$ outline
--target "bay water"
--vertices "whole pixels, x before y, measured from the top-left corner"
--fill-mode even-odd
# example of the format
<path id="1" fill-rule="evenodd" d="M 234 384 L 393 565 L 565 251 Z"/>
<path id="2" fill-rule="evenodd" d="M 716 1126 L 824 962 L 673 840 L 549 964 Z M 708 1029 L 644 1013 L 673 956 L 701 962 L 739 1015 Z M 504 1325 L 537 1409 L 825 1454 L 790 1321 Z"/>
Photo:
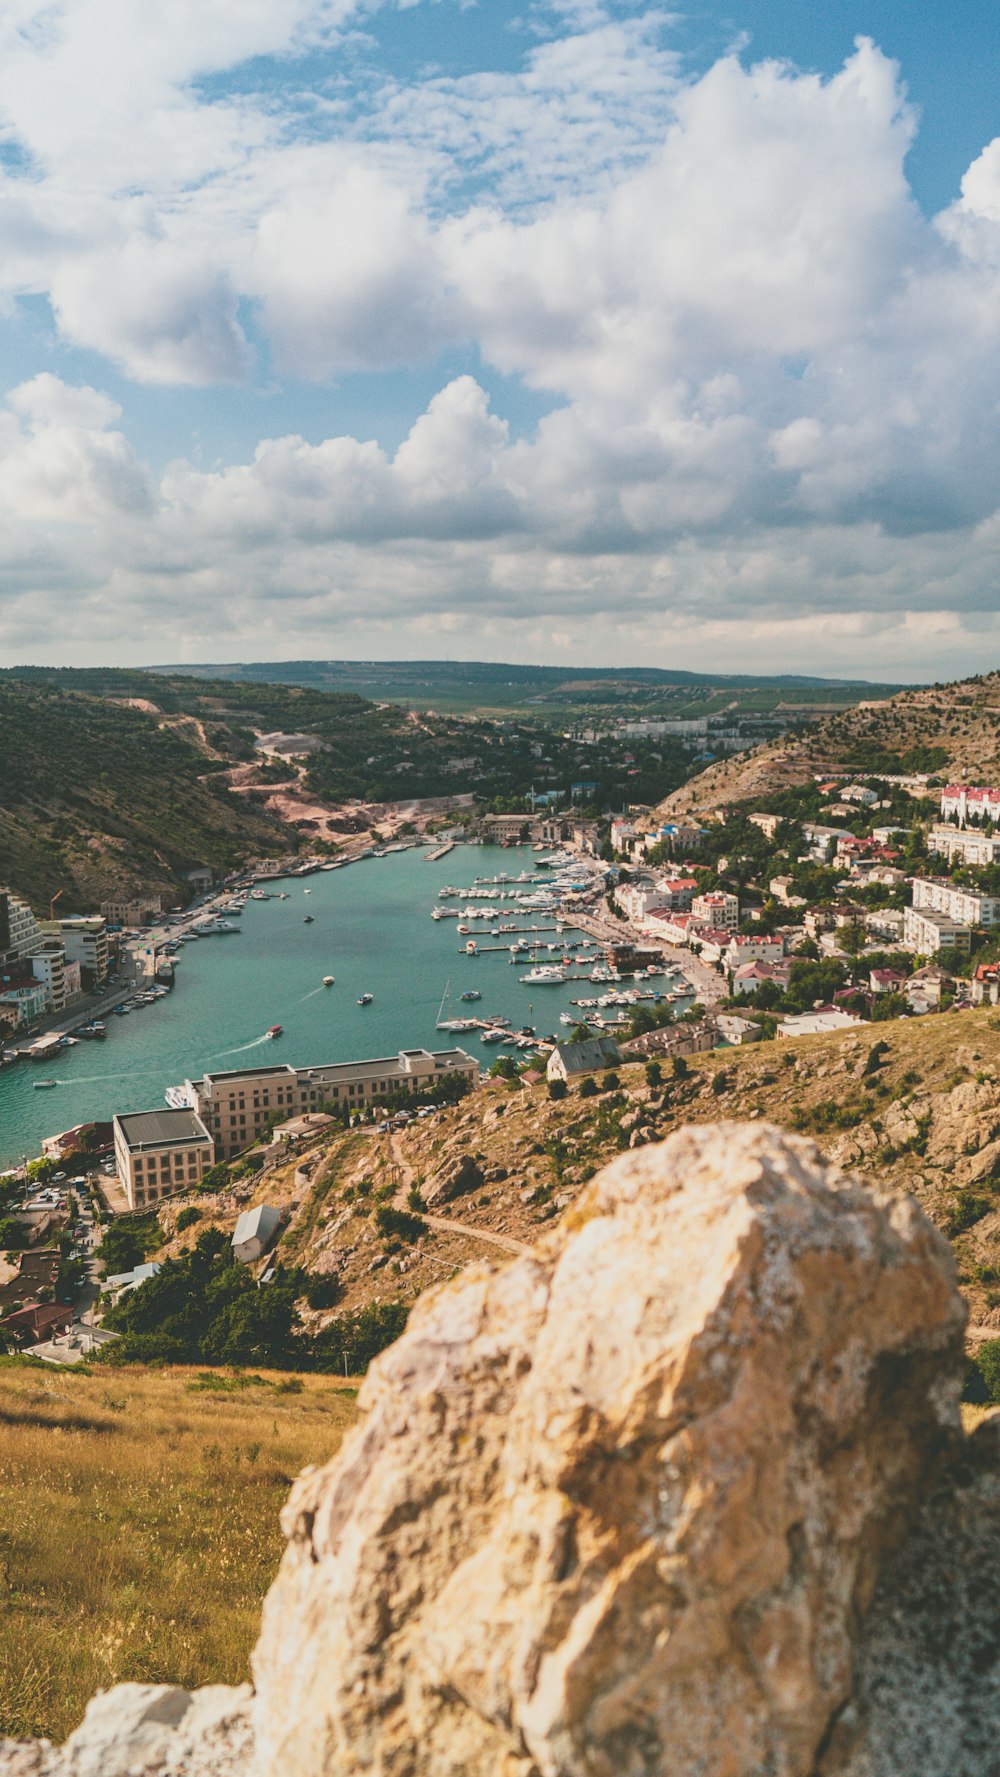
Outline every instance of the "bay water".
<path id="1" fill-rule="evenodd" d="M 274 884 L 290 898 L 247 903 L 237 935 L 207 937 L 179 947 L 175 986 L 168 997 L 123 1017 L 108 1014 L 106 1041 L 81 1042 L 43 1063 L 24 1062 L 0 1072 L 0 1167 L 37 1154 L 43 1137 L 81 1122 L 110 1119 L 113 1114 L 162 1107 L 165 1087 L 206 1072 L 284 1060 L 298 1066 L 378 1057 L 411 1047 L 443 1048 L 460 1045 L 486 1066 L 510 1049 L 481 1045 L 478 1032 L 453 1034 L 435 1029 L 441 1001 L 450 980 L 450 1016 L 499 1014 L 544 1034 L 567 1034 L 558 1017 L 578 997 L 595 997 L 607 989 L 586 981 L 546 987 L 521 982 L 531 963 L 511 967 L 508 948 L 515 934 L 490 937 L 491 920 L 469 922 L 472 937 L 499 950 L 467 958 L 453 918 L 436 922 L 429 917 L 443 885 L 470 886 L 475 877 L 532 869 L 533 852 L 463 845 L 433 863 L 421 847 Z M 534 934 L 554 951 L 538 950 L 538 962 L 555 962 L 563 951 L 558 933 Z M 518 926 L 554 924 L 552 915 L 532 913 L 517 917 Z M 480 989 L 482 1001 L 462 1006 L 462 990 Z M 52 1090 L 34 1090 L 40 1076 L 59 1080 Z M 267 1027 L 281 1023 L 282 1038 L 268 1040 Z M 363 992 L 374 996 L 366 1008 L 355 1003 Z M 335 976 L 335 986 L 323 988 L 325 974 Z M 507 897 L 493 905 L 515 906 Z"/>

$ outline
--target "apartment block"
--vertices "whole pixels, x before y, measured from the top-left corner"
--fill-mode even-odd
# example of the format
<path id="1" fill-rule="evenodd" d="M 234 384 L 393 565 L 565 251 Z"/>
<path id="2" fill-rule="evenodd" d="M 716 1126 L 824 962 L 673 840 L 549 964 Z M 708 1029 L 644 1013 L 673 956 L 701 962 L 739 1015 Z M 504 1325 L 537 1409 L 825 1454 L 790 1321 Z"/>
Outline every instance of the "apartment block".
<path id="1" fill-rule="evenodd" d="M 983 867 L 1000 861 L 1000 835 L 987 835 L 975 829 L 964 829 L 951 825 L 941 824 L 932 826 L 928 836 L 928 849 L 934 855 L 943 857 L 950 863 L 959 857 L 966 866 Z"/>
<path id="2" fill-rule="evenodd" d="M 718 930 L 736 931 L 739 923 L 739 901 L 737 897 L 727 892 L 715 892 L 696 896 L 691 901 L 691 911 L 696 921 Z"/>
<path id="3" fill-rule="evenodd" d="M 0 890 L 0 964 L 16 962 L 27 957 L 42 944 L 44 934 L 41 927 L 27 903 L 8 890 Z"/>
<path id="4" fill-rule="evenodd" d="M 935 879 L 915 878 L 913 885 L 913 906 L 920 909 L 937 911 L 971 926 L 991 927 L 1000 923 L 1000 897 Z"/>
<path id="5" fill-rule="evenodd" d="M 101 985 L 106 981 L 109 969 L 109 950 L 106 921 L 102 916 L 64 918 L 56 921 L 68 962 L 79 964 L 84 986 L 90 989 Z"/>
<path id="6" fill-rule="evenodd" d="M 172 1108 L 115 1116 L 113 1122 L 115 1159 L 118 1177 L 132 1210 L 141 1210 L 169 1195 L 192 1189 L 215 1162 L 215 1149 L 212 1137 L 199 1116 L 193 1110 Z"/>
<path id="7" fill-rule="evenodd" d="M 904 910 L 903 941 L 905 946 L 920 954 L 931 955 L 943 948 L 952 948 L 967 952 L 971 946 L 971 926 L 940 912 L 910 907 Z"/>

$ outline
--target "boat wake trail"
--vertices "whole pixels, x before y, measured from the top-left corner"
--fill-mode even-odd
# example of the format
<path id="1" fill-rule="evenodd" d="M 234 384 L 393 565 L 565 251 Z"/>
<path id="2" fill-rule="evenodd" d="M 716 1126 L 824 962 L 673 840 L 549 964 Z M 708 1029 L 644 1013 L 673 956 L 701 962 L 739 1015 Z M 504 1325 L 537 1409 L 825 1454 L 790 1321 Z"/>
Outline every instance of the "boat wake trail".
<path id="1" fill-rule="evenodd" d="M 265 1034 L 247 1043 L 215 1053 L 208 1059 L 214 1059 L 246 1052 L 271 1041 L 269 1035 Z"/>
<path id="2" fill-rule="evenodd" d="M 323 992 L 324 988 L 321 986 L 307 992 L 298 1003 L 301 1004 L 312 997 Z"/>

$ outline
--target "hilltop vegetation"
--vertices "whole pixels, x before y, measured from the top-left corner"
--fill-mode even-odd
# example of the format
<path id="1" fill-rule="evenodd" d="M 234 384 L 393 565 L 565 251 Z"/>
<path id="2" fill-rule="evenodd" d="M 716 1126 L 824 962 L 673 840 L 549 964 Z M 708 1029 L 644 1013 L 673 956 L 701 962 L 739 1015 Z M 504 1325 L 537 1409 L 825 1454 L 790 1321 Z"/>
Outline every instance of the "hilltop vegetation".
<path id="1" fill-rule="evenodd" d="M 323 1462 L 335 1451 L 353 1416 L 353 1393 L 327 1378 L 164 1369 L 120 1374 L 84 1367 L 56 1372 L 26 1360 L 0 1360 L 0 1568 L 5 1596 L 0 1621 L 0 1735 L 66 1737 L 94 1691 L 122 1680 L 185 1684 L 245 1681 L 261 1605 L 284 1548 L 277 1517 L 291 1481 L 305 1464 Z"/>
<path id="2" fill-rule="evenodd" d="M 345 692 L 429 710 L 507 714 L 511 712 L 613 714 L 636 713 L 686 716 L 725 708 L 767 709 L 788 699 L 796 703 L 851 704 L 859 698 L 887 695 L 897 687 L 803 676 L 714 675 L 657 668 L 563 667 L 468 661 L 302 661 L 240 663 L 159 669 L 169 674 L 182 670 L 197 676 L 246 685 L 278 684 L 330 692 Z"/>
<path id="3" fill-rule="evenodd" d="M 713 764 L 696 779 L 669 795 L 660 811 L 666 815 L 690 811 L 705 813 L 726 805 L 755 799 L 758 807 L 766 806 L 768 796 L 826 772 L 878 773 L 927 773 L 946 778 L 963 774 L 968 782 L 995 782 L 1000 769 L 1000 674 L 993 673 L 953 683 L 904 691 L 883 702 L 862 701 L 850 709 L 829 716 L 799 735 L 787 736 L 741 755 Z"/>
<path id="4" fill-rule="evenodd" d="M 9 884 L 39 908 L 59 889 L 63 891 L 62 911 L 95 906 L 105 896 L 140 886 L 176 895 L 178 872 L 200 863 L 227 869 L 249 850 L 278 853 L 285 842 L 279 822 L 230 796 L 218 762 L 144 712 L 46 683 L 31 684 L 0 675 L 0 883 Z"/>

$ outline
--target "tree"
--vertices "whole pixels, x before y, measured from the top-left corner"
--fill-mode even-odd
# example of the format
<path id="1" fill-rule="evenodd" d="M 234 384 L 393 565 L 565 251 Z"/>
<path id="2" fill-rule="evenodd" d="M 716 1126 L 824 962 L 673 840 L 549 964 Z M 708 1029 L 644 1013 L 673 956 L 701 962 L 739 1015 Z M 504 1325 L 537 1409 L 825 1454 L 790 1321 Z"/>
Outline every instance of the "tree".
<path id="1" fill-rule="evenodd" d="M 579 1096 L 582 1098 L 589 1098 L 598 1095 L 598 1088 L 596 1080 L 590 1074 L 581 1081 L 579 1089 Z"/>
<path id="2" fill-rule="evenodd" d="M 686 1078 L 689 1072 L 688 1063 L 686 1057 L 680 1055 L 672 1057 L 671 1068 L 673 1077 L 678 1080 Z"/>
<path id="3" fill-rule="evenodd" d="M 662 1069 L 660 1063 L 654 1059 L 646 1063 L 644 1072 L 647 1084 L 652 1087 L 660 1086 L 662 1079 Z"/>
<path id="4" fill-rule="evenodd" d="M 26 1169 L 28 1180 L 33 1183 L 44 1183 L 50 1181 L 58 1169 L 55 1161 L 48 1157 L 39 1157 L 29 1162 Z"/>
<path id="5" fill-rule="evenodd" d="M 557 1101 L 566 1099 L 568 1089 L 566 1080 L 558 1077 L 548 1080 L 548 1095 L 550 1100 Z"/>

